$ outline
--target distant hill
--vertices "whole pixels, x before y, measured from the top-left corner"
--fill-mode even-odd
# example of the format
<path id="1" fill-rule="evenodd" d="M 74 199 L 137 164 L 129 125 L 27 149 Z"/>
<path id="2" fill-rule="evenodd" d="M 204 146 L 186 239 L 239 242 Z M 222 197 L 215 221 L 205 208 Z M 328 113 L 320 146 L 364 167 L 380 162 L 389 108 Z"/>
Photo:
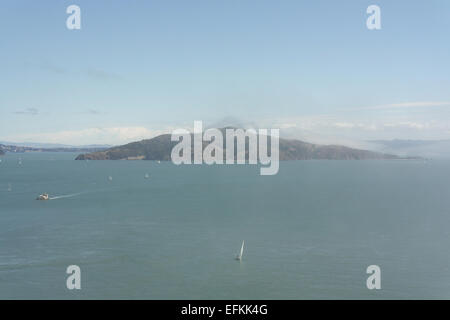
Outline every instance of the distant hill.
<path id="1" fill-rule="evenodd" d="M 106 149 L 112 147 L 112 145 L 94 145 L 96 144 L 90 145 L 70 145 L 50 143 L 28 142 L 16 142 L 0 141 L 0 145 L 4 145 L 22 147 L 26 147 L 40 149 Z"/>
<path id="2" fill-rule="evenodd" d="M 341 160 L 389 159 L 401 159 L 394 155 L 365 150 L 355 149 L 337 145 L 320 145 L 308 143 L 301 141 L 284 139 L 280 138 L 279 142 L 280 156 L 280 160 L 301 160 L 318 159 Z M 178 142 L 171 142 L 171 134 L 164 134 L 157 137 L 110 148 L 103 151 L 81 154 L 75 160 L 156 160 L 167 161 L 171 160 L 171 153 L 172 149 Z M 204 147 L 208 144 L 204 142 Z"/>
<path id="3" fill-rule="evenodd" d="M 13 145 L 8 145 L 0 144 L 0 150 L 3 152 L 17 153 L 34 152 L 91 152 L 100 151 L 108 148 L 86 147 L 54 147 L 50 148 L 36 147 L 23 146 Z"/>
<path id="4" fill-rule="evenodd" d="M 367 141 L 372 144 L 374 149 L 380 152 L 393 153 L 406 157 L 414 155 L 427 158 L 431 158 L 440 159 L 438 158 L 446 159 L 450 159 L 450 140 L 402 140 L 396 139 L 394 140 L 377 140 Z"/>

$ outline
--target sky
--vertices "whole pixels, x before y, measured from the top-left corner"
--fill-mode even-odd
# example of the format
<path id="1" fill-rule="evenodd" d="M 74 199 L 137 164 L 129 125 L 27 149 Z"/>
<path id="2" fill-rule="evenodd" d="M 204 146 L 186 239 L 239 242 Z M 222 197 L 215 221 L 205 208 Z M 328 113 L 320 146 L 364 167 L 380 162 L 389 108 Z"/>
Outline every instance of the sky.
<path id="1" fill-rule="evenodd" d="M 119 0 L 35 1 L 8 0 L 0 2 L 0 141 L 76 144 L 120 144 L 151 137 L 181 127 L 192 127 L 195 119 L 211 125 L 240 123 L 244 126 L 257 126 L 263 128 L 280 128 L 282 133 L 314 142 L 357 141 L 377 139 L 450 139 L 450 0 L 419 1 L 355 0 L 330 1 L 270 0 L 163 0 L 153 1 Z M 81 30 L 68 30 L 66 8 L 74 3 L 81 8 Z M 368 5 L 378 5 L 381 10 L 381 30 L 369 30 L 366 26 Z"/>

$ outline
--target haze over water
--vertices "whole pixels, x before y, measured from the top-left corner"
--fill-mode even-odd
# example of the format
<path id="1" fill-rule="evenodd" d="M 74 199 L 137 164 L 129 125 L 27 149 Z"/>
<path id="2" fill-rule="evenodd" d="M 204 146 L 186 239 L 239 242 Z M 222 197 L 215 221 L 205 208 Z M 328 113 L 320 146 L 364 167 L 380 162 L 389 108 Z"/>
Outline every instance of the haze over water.
<path id="1" fill-rule="evenodd" d="M 450 161 L 304 161 L 282 162 L 276 176 L 259 176 L 259 167 L 246 165 L 209 166 L 187 165 L 176 166 L 169 162 L 135 161 L 73 161 L 76 153 L 32 153 L 20 155 L 10 154 L 1 157 L 0 170 L 0 299 L 107 299 L 347 299 L 450 298 L 450 211 Z M 74 264 L 81 267 L 81 290 L 66 289 L 66 267 Z M 368 290 L 366 268 L 374 264 L 381 266 L 381 290 Z M 234 261 L 243 239 L 246 244 L 242 262 Z M 36 197 L 46 191 L 54 200 L 36 201 Z"/>

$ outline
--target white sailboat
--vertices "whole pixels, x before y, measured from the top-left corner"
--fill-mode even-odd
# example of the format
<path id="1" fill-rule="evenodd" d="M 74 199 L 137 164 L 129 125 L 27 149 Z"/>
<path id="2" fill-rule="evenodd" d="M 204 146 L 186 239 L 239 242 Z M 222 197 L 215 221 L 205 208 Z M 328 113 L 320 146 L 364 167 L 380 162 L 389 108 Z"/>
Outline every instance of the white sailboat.
<path id="1" fill-rule="evenodd" d="M 244 241 L 243 239 L 242 245 L 240 251 L 240 252 L 236 257 L 235 259 L 241 261 L 242 259 L 244 247 Z"/>

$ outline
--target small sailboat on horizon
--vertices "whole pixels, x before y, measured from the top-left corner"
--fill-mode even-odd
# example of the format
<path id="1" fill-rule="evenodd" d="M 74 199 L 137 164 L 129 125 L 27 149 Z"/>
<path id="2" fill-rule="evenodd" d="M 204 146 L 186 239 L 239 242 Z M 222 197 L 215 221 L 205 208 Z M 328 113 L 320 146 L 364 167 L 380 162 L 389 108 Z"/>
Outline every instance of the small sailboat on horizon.
<path id="1" fill-rule="evenodd" d="M 235 260 L 241 261 L 242 259 L 244 247 L 244 243 L 245 241 L 243 240 L 240 251 L 240 253 L 236 256 Z"/>

